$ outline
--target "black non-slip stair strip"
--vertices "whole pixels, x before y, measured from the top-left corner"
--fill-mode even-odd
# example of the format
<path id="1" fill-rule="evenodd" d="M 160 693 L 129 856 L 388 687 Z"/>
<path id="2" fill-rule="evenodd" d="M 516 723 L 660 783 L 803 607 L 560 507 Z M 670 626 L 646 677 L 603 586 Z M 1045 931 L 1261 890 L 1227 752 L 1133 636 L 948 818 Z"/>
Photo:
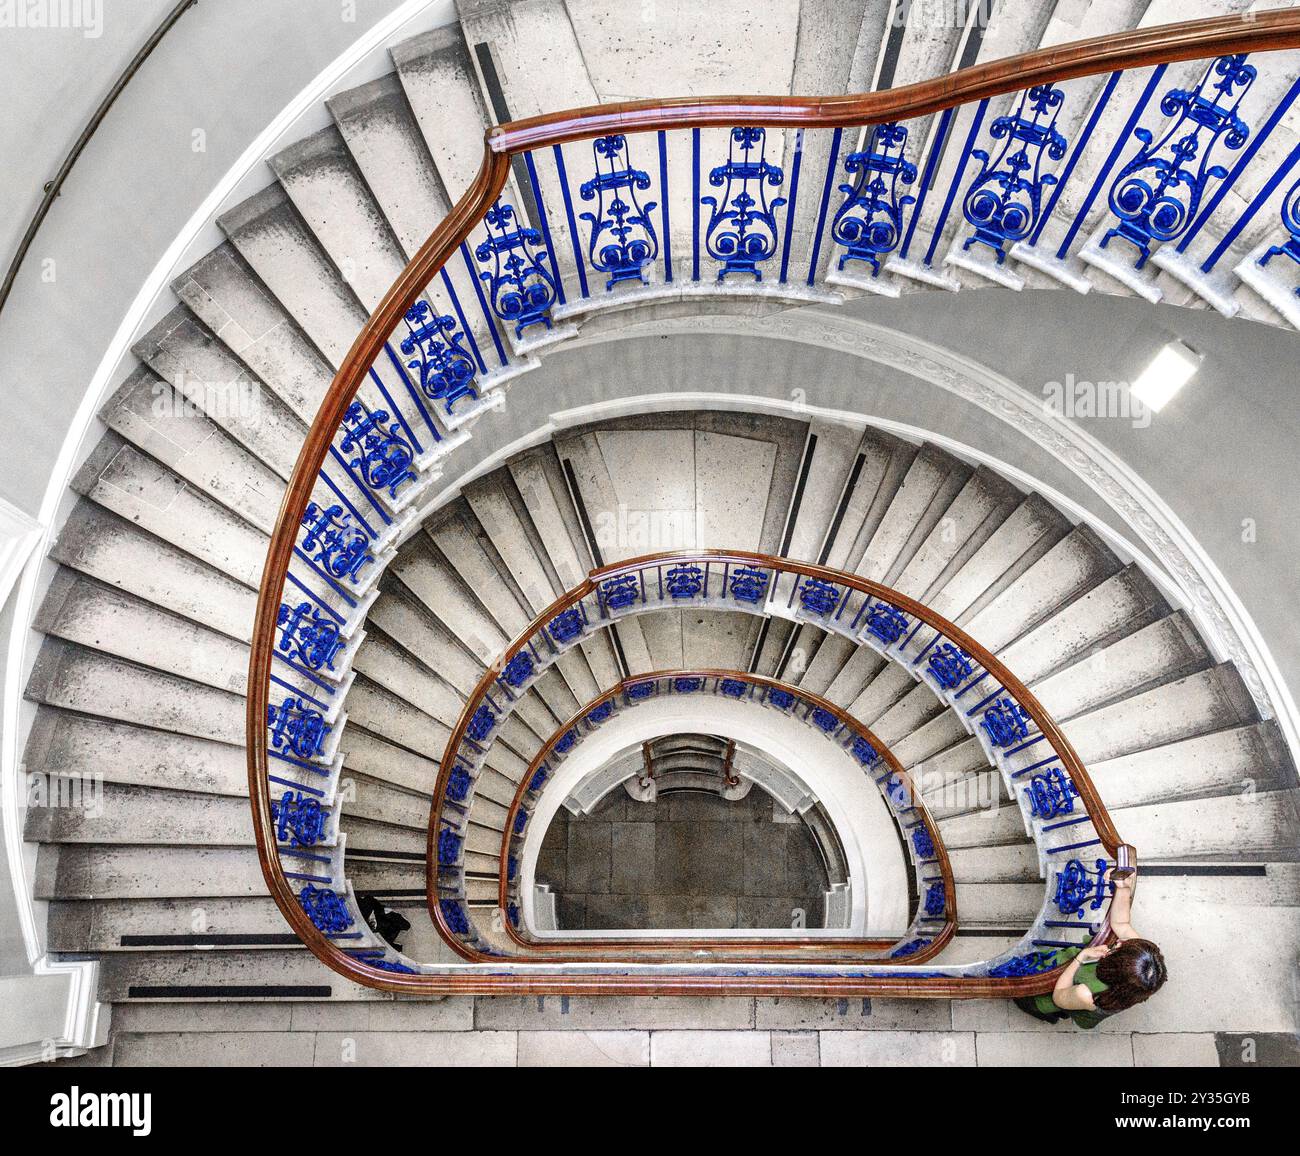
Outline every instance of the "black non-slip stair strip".
<path id="1" fill-rule="evenodd" d="M 1246 864 L 1142 864 L 1139 859 L 1138 876 L 1237 877 L 1264 877 L 1267 873 L 1267 865 L 1262 863 Z"/>
<path id="2" fill-rule="evenodd" d="M 331 998 L 332 987 L 327 985 L 132 985 L 127 988 L 127 999 L 192 999 L 196 1000 L 274 998 Z"/>
<path id="3" fill-rule="evenodd" d="M 119 945 L 124 948 L 133 947 L 236 946 L 297 946 L 301 941 L 291 932 L 280 933 L 204 933 L 182 934 L 125 934 L 119 937 Z"/>
<path id="4" fill-rule="evenodd" d="M 348 848 L 346 854 L 348 859 L 398 860 L 423 863 L 427 861 L 427 855 L 421 852 L 395 851 L 376 849 Z"/>

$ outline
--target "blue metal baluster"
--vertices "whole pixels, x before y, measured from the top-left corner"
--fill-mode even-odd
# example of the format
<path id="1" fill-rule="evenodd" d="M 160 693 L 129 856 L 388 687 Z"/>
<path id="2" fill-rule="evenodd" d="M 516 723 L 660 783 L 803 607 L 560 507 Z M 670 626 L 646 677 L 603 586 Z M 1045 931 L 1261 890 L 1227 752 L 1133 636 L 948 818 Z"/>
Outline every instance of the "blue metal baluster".
<path id="1" fill-rule="evenodd" d="M 1045 208 L 1028 240 L 1028 245 L 1032 247 L 1037 245 L 1045 225 L 1052 217 L 1058 202 L 1080 159 L 1084 153 L 1098 122 L 1108 103 L 1122 75 L 1119 71 L 1110 74 L 1109 78 L 1076 142 L 1075 146 L 1060 174 Z"/>
<path id="2" fill-rule="evenodd" d="M 501 363 L 503 367 L 509 364 L 501 337 L 497 327 L 496 319 L 491 310 L 483 290 L 478 271 L 475 265 L 467 242 L 462 242 L 460 249 L 463 260 L 473 286 L 483 315 L 487 324 Z"/>
<path id="3" fill-rule="evenodd" d="M 1200 267 L 1203 272 L 1209 273 L 1217 262 L 1268 200 L 1276 189 L 1300 160 L 1300 144 L 1291 151 L 1286 159 L 1270 177 L 1250 204 Z M 1280 246 L 1273 246 L 1257 263 L 1262 266 L 1267 264 L 1273 256 L 1283 253 L 1290 255 L 1292 251 L 1286 246 L 1295 244 L 1293 231 L 1293 240 Z M 1288 207 L 1295 192 L 1288 194 L 1283 209 L 1283 222 L 1290 231 Z"/>
<path id="4" fill-rule="evenodd" d="M 1176 252 L 1183 253 L 1217 209 L 1225 196 L 1296 99 L 1300 92 L 1300 80 L 1296 80 L 1247 146 L 1230 173 L 1218 186 L 1200 215 L 1178 242 Z"/>
<path id="5" fill-rule="evenodd" d="M 918 195 L 915 201 L 905 237 L 899 255 L 901 260 L 907 259 L 914 234 L 925 205 L 932 182 L 934 171 L 939 161 L 942 151 L 941 145 L 946 139 L 954 109 L 950 108 L 944 110 L 932 139 L 933 144 L 925 166 Z"/>
<path id="6" fill-rule="evenodd" d="M 802 128 L 796 131 L 791 170 L 791 194 L 789 200 L 782 247 L 782 255 L 779 282 L 785 285 L 787 278 L 795 214 L 795 209 L 802 163 L 804 132 Z"/>
<path id="7" fill-rule="evenodd" d="M 930 266 L 949 214 L 981 127 L 989 103 L 987 99 L 981 101 L 976 111 L 939 217 L 934 228 L 924 261 L 925 265 Z"/>
<path id="8" fill-rule="evenodd" d="M 698 283 L 700 279 L 700 195 L 701 161 L 700 152 L 701 140 L 699 127 L 692 128 L 692 280 Z"/>
<path id="9" fill-rule="evenodd" d="M 1095 200 L 1114 165 L 1123 151 L 1159 82 L 1164 76 L 1167 66 L 1161 64 L 1154 71 L 1133 109 L 1122 132 L 1118 135 L 1105 162 L 1096 175 L 1092 187 L 1068 229 L 1064 239 L 1056 254 L 1058 260 L 1064 261 Z"/>
<path id="10" fill-rule="evenodd" d="M 475 337 L 466 317 L 457 293 L 445 266 L 440 271 L 440 275 L 461 328 L 469 344 L 480 372 L 486 376 L 488 370 Z"/>
<path id="11" fill-rule="evenodd" d="M 837 127 L 833 134 L 814 236 L 806 282 L 809 287 L 814 285 L 831 194 L 838 163 L 843 133 L 843 129 Z M 793 217 L 793 202 L 787 212 Z"/>
<path id="12" fill-rule="evenodd" d="M 581 251 L 578 230 L 573 207 L 572 198 L 561 145 L 552 145 L 552 150 L 563 199 L 570 234 L 571 246 L 581 290 L 582 297 L 586 300 L 590 296 L 584 260 Z"/>
<path id="13" fill-rule="evenodd" d="M 669 206 L 670 194 L 668 180 L 668 162 L 665 130 L 659 130 L 657 134 L 661 199 L 661 210 L 663 241 L 663 254 L 665 277 L 665 283 L 672 283 L 673 279 L 671 233 Z"/>
<path id="14" fill-rule="evenodd" d="M 539 226 L 554 280 L 554 288 L 559 305 L 567 304 L 562 280 L 558 267 L 556 255 L 549 224 L 549 215 L 546 210 L 537 174 L 533 153 L 529 151 L 524 154 L 530 184 L 539 215 Z"/>

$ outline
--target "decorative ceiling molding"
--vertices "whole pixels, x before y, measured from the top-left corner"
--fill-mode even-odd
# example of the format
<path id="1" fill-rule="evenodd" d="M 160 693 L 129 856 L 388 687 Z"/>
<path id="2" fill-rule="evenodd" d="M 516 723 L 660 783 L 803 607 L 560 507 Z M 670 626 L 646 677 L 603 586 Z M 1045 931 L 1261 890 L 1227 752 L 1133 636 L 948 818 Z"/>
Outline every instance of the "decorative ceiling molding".
<path id="1" fill-rule="evenodd" d="M 1061 461 L 1121 517 L 1177 585 L 1186 607 L 1216 655 L 1236 665 L 1263 718 L 1276 718 L 1296 761 L 1300 764 L 1300 716 L 1290 691 L 1254 621 L 1208 553 L 1165 501 L 1128 465 L 1075 422 L 1059 414 L 1016 383 L 977 362 L 923 340 L 869 322 L 813 308 L 803 308 L 755 317 L 709 314 L 651 320 L 591 334 L 580 334 L 567 348 L 654 334 L 708 334 L 790 341 L 843 352 L 904 373 L 946 391 L 998 418 Z"/>

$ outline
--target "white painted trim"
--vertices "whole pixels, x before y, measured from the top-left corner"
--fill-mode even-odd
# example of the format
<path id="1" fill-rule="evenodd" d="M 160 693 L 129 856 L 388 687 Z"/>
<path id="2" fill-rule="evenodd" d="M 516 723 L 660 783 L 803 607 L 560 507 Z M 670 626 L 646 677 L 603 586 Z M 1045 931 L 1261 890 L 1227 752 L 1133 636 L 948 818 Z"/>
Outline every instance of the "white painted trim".
<path id="1" fill-rule="evenodd" d="M 27 561 L 35 547 L 42 538 L 42 527 L 40 523 L 0 497 L 0 608 L 5 604 Z"/>
<path id="2" fill-rule="evenodd" d="M 270 122 L 229 169 L 178 234 L 144 282 L 107 347 L 69 427 L 48 482 L 17 587 L 12 628 L 7 649 L 0 747 L 0 816 L 26 956 L 38 974 L 75 973 L 70 992 L 69 1025 L 80 1041 L 101 1018 L 95 998 L 98 966 L 92 961 L 60 962 L 46 959 L 24 848 L 22 824 L 23 798 L 20 761 L 23 695 L 37 637 L 30 629 L 44 585 L 45 560 L 61 527 L 60 512 L 75 472 L 97 440 L 97 414 L 129 358 L 132 342 L 153 322 L 155 311 L 171 305 L 169 284 L 200 250 L 208 251 L 220 238 L 214 234 L 216 218 L 230 200 L 270 181 L 259 167 L 293 130 L 311 131 L 305 122 L 324 113 L 323 100 L 351 80 L 358 84 L 374 77 L 356 74 L 368 66 L 376 77 L 392 66 L 373 71 L 385 59 L 388 45 L 456 19 L 454 0 L 408 0 L 333 60 Z"/>

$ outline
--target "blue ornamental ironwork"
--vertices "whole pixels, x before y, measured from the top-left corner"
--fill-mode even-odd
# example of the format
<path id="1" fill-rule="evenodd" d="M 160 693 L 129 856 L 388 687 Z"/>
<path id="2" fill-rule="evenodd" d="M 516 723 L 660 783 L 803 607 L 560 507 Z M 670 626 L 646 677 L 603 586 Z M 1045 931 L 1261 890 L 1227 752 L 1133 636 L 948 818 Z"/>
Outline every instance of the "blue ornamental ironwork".
<path id="1" fill-rule="evenodd" d="M 277 617 L 277 625 L 280 630 L 279 650 L 285 654 L 295 654 L 300 663 L 312 670 L 334 670 L 334 660 L 345 645 L 337 623 L 306 600 L 294 606 L 281 603 Z"/>
<path id="2" fill-rule="evenodd" d="M 449 929 L 456 935 L 465 936 L 470 935 L 470 925 L 466 912 L 461 904 L 452 900 L 444 899 L 439 901 L 439 909 L 444 921 Z"/>
<path id="3" fill-rule="evenodd" d="M 758 264 L 772 258 L 777 250 L 778 238 L 776 210 L 786 203 L 786 197 L 769 198 L 768 187 L 779 188 L 784 180 L 782 169 L 766 160 L 766 130 L 761 127 L 735 127 L 729 134 L 728 161 L 709 172 L 709 185 L 724 190 L 721 196 L 708 195 L 700 197 L 700 203 L 709 207 L 710 214 L 705 233 L 705 248 L 711 257 L 723 264 L 716 276 L 720 283 L 730 273 L 748 273 L 761 282 L 763 273 Z"/>
<path id="4" fill-rule="evenodd" d="M 269 745 L 277 751 L 290 753 L 300 759 L 309 760 L 323 755 L 324 741 L 331 729 L 320 712 L 307 706 L 303 699 L 289 695 L 277 706 L 267 706 L 267 724 L 270 731 Z"/>
<path id="5" fill-rule="evenodd" d="M 910 621 L 904 614 L 891 604 L 877 601 L 871 606 L 867 613 L 865 625 L 868 631 L 887 645 L 895 644 L 906 632 L 910 625 Z"/>
<path id="6" fill-rule="evenodd" d="M 933 840 L 929 831 L 925 826 L 918 826 L 912 829 L 911 838 L 914 850 L 918 858 L 925 860 L 933 858 L 935 851 Z"/>
<path id="7" fill-rule="evenodd" d="M 777 688 L 773 688 L 769 690 L 767 698 L 768 703 L 782 710 L 788 710 L 794 705 L 795 699 L 794 695 L 788 691 Z"/>
<path id="8" fill-rule="evenodd" d="M 879 275 L 883 258 L 897 247 L 901 239 L 903 210 L 916 200 L 914 196 L 901 192 L 900 187 L 914 184 L 918 169 L 904 157 L 908 129 L 896 122 L 874 126 L 866 150 L 850 153 L 845 160 L 845 172 L 853 175 L 853 182 L 838 186 L 846 198 L 833 219 L 831 233 L 833 240 L 847 249 L 837 261 L 841 272 L 849 260 L 865 261 L 871 265 L 873 278 Z"/>
<path id="9" fill-rule="evenodd" d="M 1258 260 L 1258 266 L 1267 266 L 1274 256 L 1284 255 L 1300 265 L 1300 179 L 1296 180 L 1285 196 L 1281 209 L 1281 221 L 1291 237 L 1280 245 L 1273 245 Z M 1300 297 L 1300 286 L 1293 291 Z"/>
<path id="10" fill-rule="evenodd" d="M 479 706 L 471 717 L 466 727 L 467 734 L 474 742 L 481 742 L 488 736 L 496 722 L 496 714 L 484 703 Z"/>
<path id="11" fill-rule="evenodd" d="M 924 907 L 925 913 L 930 916 L 937 916 L 943 914 L 946 906 L 946 890 L 944 882 L 937 882 L 929 885 L 925 896 Z"/>
<path id="12" fill-rule="evenodd" d="M 745 693 L 747 684 L 741 680 L 733 679 L 722 679 L 719 683 L 719 691 L 725 696 L 735 698 L 739 698 Z"/>
<path id="13" fill-rule="evenodd" d="M 627 572 L 601 582 L 600 592 L 605 605 L 612 610 L 622 609 L 637 601 L 640 591 L 638 575 Z"/>
<path id="14" fill-rule="evenodd" d="M 1034 951 L 1011 959 L 990 967 L 987 974 L 992 978 L 1016 978 L 1039 974 L 1056 966 L 1056 953 L 1052 951 Z"/>
<path id="15" fill-rule="evenodd" d="M 750 604 L 758 604 L 765 597 L 769 581 L 767 572 L 746 566 L 739 566 L 732 571 L 729 580 L 730 595 L 737 600 Z"/>
<path id="16" fill-rule="evenodd" d="M 805 578 L 799 590 L 800 604 L 806 612 L 822 617 L 830 613 L 839 603 L 841 591 L 834 585 L 819 579 Z"/>
<path id="17" fill-rule="evenodd" d="M 1209 162 L 1221 138 L 1225 147 L 1235 151 L 1244 145 L 1251 131 L 1238 114 L 1241 101 L 1256 77 L 1256 69 L 1241 54 L 1219 57 L 1208 66 L 1194 90 L 1170 89 L 1161 101 L 1162 114 L 1175 119 L 1157 141 L 1153 131 L 1142 126 L 1133 130 L 1142 147 L 1117 176 L 1109 192 L 1109 207 L 1121 223 L 1107 231 L 1100 244 L 1103 249 L 1117 235 L 1132 244 L 1139 253 L 1134 268 L 1142 270 L 1153 245 L 1177 239 L 1195 217 L 1209 181 L 1227 176 L 1227 168 Z"/>
<path id="18" fill-rule="evenodd" d="M 548 777 L 548 773 L 547 768 L 543 767 L 535 771 L 529 782 L 528 791 L 534 793 L 540 790 L 544 785 Z"/>
<path id="19" fill-rule="evenodd" d="M 318 800 L 301 792 L 286 791 L 279 802 L 271 801 L 271 812 L 278 842 L 296 846 L 311 846 L 317 844 L 324 835 L 326 815 Z"/>
<path id="20" fill-rule="evenodd" d="M 928 664 L 930 671 L 941 687 L 948 690 L 954 690 L 974 673 L 969 654 L 954 644 L 945 642 L 937 646 L 929 657 Z"/>
<path id="21" fill-rule="evenodd" d="M 300 524 L 306 529 L 299 546 L 307 555 L 315 554 L 314 560 L 332 577 L 358 583 L 361 569 L 375 560 L 370 552 L 371 541 L 369 535 L 353 525 L 341 505 L 321 506 L 313 502 L 308 505 Z"/>
<path id="22" fill-rule="evenodd" d="M 384 957 L 366 958 L 364 962 L 377 969 L 388 972 L 410 974 L 417 974 L 417 969 L 401 962 L 388 960 Z"/>
<path id="23" fill-rule="evenodd" d="M 341 430 L 340 451 L 345 454 L 356 453 L 348 465 L 359 474 L 364 485 L 374 492 L 387 491 L 389 497 L 395 499 L 400 486 L 415 480 L 417 476 L 413 468 L 414 454 L 410 443 L 399 433 L 400 423 L 394 421 L 389 425 L 389 412 L 381 409 L 370 411 L 360 401 L 354 401 L 345 413 Z"/>
<path id="24" fill-rule="evenodd" d="M 469 770 L 462 765 L 456 764 L 449 775 L 445 791 L 445 797 L 454 802 L 463 802 L 467 797 L 472 782 Z"/>
<path id="25" fill-rule="evenodd" d="M 507 905 L 507 916 L 512 926 L 517 928 L 519 924 L 519 910 L 517 904 L 512 902 Z"/>
<path id="26" fill-rule="evenodd" d="M 593 723 L 600 723 L 606 721 L 614 713 L 614 706 L 612 701 L 607 701 L 592 708 L 588 713 L 586 717 L 588 722 Z"/>
<path id="27" fill-rule="evenodd" d="M 1077 915 L 1080 919 L 1084 918 L 1085 909 L 1096 911 L 1102 907 L 1108 897 L 1109 889 L 1105 876 L 1110 864 L 1104 859 L 1097 859 L 1091 871 L 1079 860 L 1069 860 L 1057 876 L 1054 900 L 1059 911 L 1065 915 Z"/>
<path id="28" fill-rule="evenodd" d="M 932 940 L 925 938 L 918 938 L 901 945 L 892 952 L 890 958 L 904 958 L 912 956 L 931 943 Z"/>
<path id="29" fill-rule="evenodd" d="M 455 402 L 467 397 L 478 399 L 475 359 L 464 346 L 465 335 L 451 315 L 434 315 L 428 301 L 416 301 L 404 316 L 410 332 L 400 342 L 400 351 L 408 357 L 407 367 L 418 372 L 421 392 L 431 400 L 443 402 L 446 414 L 452 415 Z"/>
<path id="30" fill-rule="evenodd" d="M 562 645 L 567 643 L 578 637 L 582 631 L 584 623 L 581 612 L 576 608 L 571 608 L 561 612 L 548 623 L 548 629 L 553 639 Z"/>
<path id="31" fill-rule="evenodd" d="M 665 586 L 670 596 L 674 599 L 693 598 L 702 591 L 704 580 L 704 572 L 700 567 L 688 565 L 684 566 L 674 566 L 668 569 L 665 576 Z"/>
<path id="32" fill-rule="evenodd" d="M 502 672 L 502 678 L 512 688 L 519 688 L 532 677 L 535 671 L 535 665 L 531 654 L 526 650 L 521 650 L 504 665 Z"/>
<path id="33" fill-rule="evenodd" d="M 1032 776 L 1027 792 L 1032 816 L 1045 820 L 1064 814 L 1073 813 L 1074 799 L 1078 797 L 1078 789 L 1061 767 L 1053 767 L 1043 773 Z"/>
<path id="34" fill-rule="evenodd" d="M 354 923 L 353 915 L 349 911 L 342 895 L 335 891 L 316 887 L 314 884 L 307 884 L 298 895 L 300 904 L 315 926 L 323 933 L 329 935 L 337 935 L 347 931 Z"/>
<path id="35" fill-rule="evenodd" d="M 985 731 L 994 747 L 1005 748 L 1028 737 L 1028 715 L 1020 705 L 1009 698 L 1003 697 L 991 705 L 984 713 L 980 725 Z"/>
<path id="36" fill-rule="evenodd" d="M 658 202 L 650 201 L 641 206 L 637 193 L 649 190 L 651 182 L 647 172 L 632 167 L 625 135 L 617 134 L 593 139 L 594 177 L 580 185 L 579 192 L 583 201 L 596 201 L 596 212 L 582 212 L 579 218 L 589 223 L 588 260 L 594 269 L 607 275 L 606 289 L 610 290 L 621 281 L 630 280 L 646 284 L 644 269 L 658 257 L 659 242 L 650 216 Z"/>
<path id="37" fill-rule="evenodd" d="M 444 828 L 439 832 L 438 843 L 438 861 L 440 865 L 448 866 L 453 865 L 458 861 L 464 838 L 449 828 Z"/>
<path id="38" fill-rule="evenodd" d="M 516 812 L 512 828 L 513 833 L 517 835 L 521 833 L 528 822 L 529 816 L 528 812 L 521 810 Z"/>
<path id="39" fill-rule="evenodd" d="M 909 790 L 906 784 L 896 776 L 892 774 L 879 785 L 892 805 L 899 810 L 906 810 L 910 804 Z"/>
<path id="40" fill-rule="evenodd" d="M 833 713 L 822 708 L 814 708 L 810 716 L 812 723 L 825 733 L 830 733 L 839 727 L 839 721 Z"/>
<path id="41" fill-rule="evenodd" d="M 571 728 L 564 733 L 555 743 L 554 750 L 560 754 L 564 754 L 574 746 L 577 740 L 577 732 Z"/>
<path id="42" fill-rule="evenodd" d="M 862 765 L 867 766 L 873 765 L 881 759 L 879 753 L 867 739 L 859 737 L 854 740 L 852 749 L 853 755 Z"/>
<path id="43" fill-rule="evenodd" d="M 656 683 L 652 680 L 632 684 L 628 687 L 626 692 L 629 700 L 638 701 L 651 697 L 656 692 Z"/>
<path id="44" fill-rule="evenodd" d="M 1064 158 L 1068 140 L 1055 128 L 1065 97 L 1061 90 L 1050 84 L 1033 86 L 1023 93 L 1014 113 L 996 118 L 989 129 L 992 138 L 1003 142 L 995 159 L 986 149 L 972 149 L 971 156 L 983 166 L 967 191 L 962 212 L 975 231 L 963 244 L 963 252 L 978 243 L 993 249 L 998 265 L 1005 263 L 1007 249 L 1030 236 L 1041 217 L 1044 190 L 1057 183 L 1057 176 L 1043 172 L 1044 159 L 1058 161 Z"/>
<path id="45" fill-rule="evenodd" d="M 507 881 L 509 882 L 514 880 L 517 874 L 518 868 L 518 862 L 516 857 L 512 855 L 507 857 Z"/>
<path id="46" fill-rule="evenodd" d="M 475 254 L 481 264 L 492 262 L 492 270 L 480 272 L 480 279 L 488 283 L 493 311 L 504 323 L 514 325 L 516 337 L 522 337 L 524 329 L 537 324 L 553 327 L 549 312 L 557 297 L 557 287 L 554 279 L 544 264 L 548 251 L 539 247 L 542 237 L 536 229 L 516 224 L 516 207 L 498 200 L 483 218 L 488 231 L 486 239 L 477 246 Z"/>
<path id="47" fill-rule="evenodd" d="M 699 691 L 703 685 L 703 679 L 698 677 L 677 677 L 673 683 L 675 692 L 680 693 L 693 693 Z"/>

